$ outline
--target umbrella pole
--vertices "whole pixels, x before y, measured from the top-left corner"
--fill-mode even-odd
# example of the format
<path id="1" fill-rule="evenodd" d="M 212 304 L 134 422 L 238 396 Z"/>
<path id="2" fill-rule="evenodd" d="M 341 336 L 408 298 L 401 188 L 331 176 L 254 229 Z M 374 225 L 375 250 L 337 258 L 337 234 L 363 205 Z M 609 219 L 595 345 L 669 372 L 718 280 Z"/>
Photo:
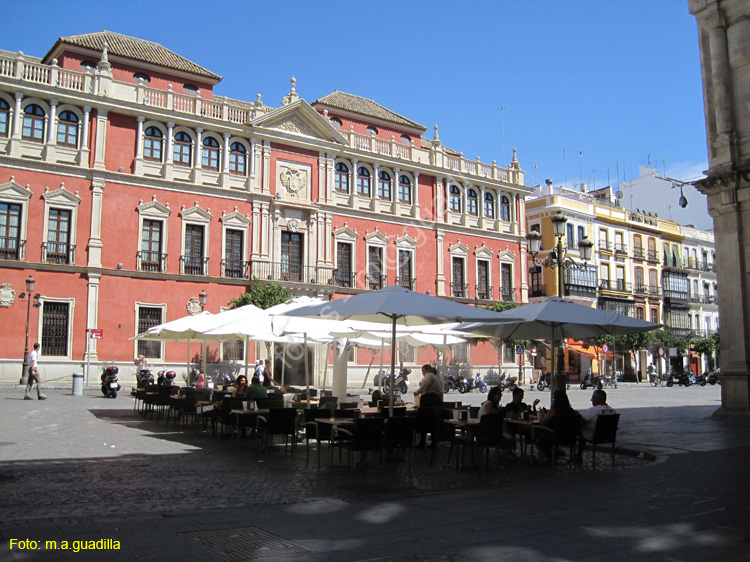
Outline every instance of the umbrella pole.
<path id="1" fill-rule="evenodd" d="M 187 345 L 187 363 L 188 379 L 189 381 L 190 365 L 190 340 L 188 340 Z"/>
<path id="2" fill-rule="evenodd" d="M 305 331 L 304 336 L 304 363 L 305 371 L 306 389 L 307 403 L 306 408 L 309 409 L 310 407 L 310 387 L 309 366 L 308 349 L 307 334 Z"/>
<path id="3" fill-rule="evenodd" d="M 282 364 L 281 377 L 281 381 L 282 391 L 285 387 L 285 377 L 286 355 L 287 345 L 288 344 L 284 343 L 282 348 L 283 350 Z"/>
<path id="4" fill-rule="evenodd" d="M 551 348 L 550 352 L 551 356 L 550 391 L 550 405 L 552 405 L 557 380 L 556 379 L 556 349 L 554 335 L 554 327 L 552 331 Z"/>
<path id="5" fill-rule="evenodd" d="M 378 384 L 378 388 L 382 394 L 383 382 L 383 378 L 382 374 L 383 370 L 383 358 L 384 340 L 381 339 L 380 358 L 379 369 Z"/>
<path id="6" fill-rule="evenodd" d="M 249 336 L 246 336 L 245 343 L 245 376 L 247 380 L 251 380 L 249 376 L 249 343 L 250 339 Z"/>
<path id="7" fill-rule="evenodd" d="M 391 359 L 390 387 L 389 410 L 389 417 L 393 417 L 393 412 L 395 388 L 395 369 L 396 361 L 397 319 L 394 314 L 392 325 Z"/>

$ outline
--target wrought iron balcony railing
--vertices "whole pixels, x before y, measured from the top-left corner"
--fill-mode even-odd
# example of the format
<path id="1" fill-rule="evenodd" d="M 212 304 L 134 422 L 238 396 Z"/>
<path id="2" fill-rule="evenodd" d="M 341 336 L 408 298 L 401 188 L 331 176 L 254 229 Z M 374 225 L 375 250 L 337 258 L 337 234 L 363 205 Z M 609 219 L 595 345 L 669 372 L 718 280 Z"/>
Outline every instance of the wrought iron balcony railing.
<path id="1" fill-rule="evenodd" d="M 180 274 L 204 276 L 208 275 L 208 268 L 209 258 L 200 256 L 184 255 L 180 257 Z"/>
<path id="2" fill-rule="evenodd" d="M 53 242 L 42 243 L 42 262 L 46 263 L 63 264 L 75 264 L 75 250 L 76 246 L 72 244 Z"/>
<path id="3" fill-rule="evenodd" d="M 468 284 L 462 283 L 451 283 L 451 296 L 459 298 L 466 298 L 468 295 Z"/>
<path id="4" fill-rule="evenodd" d="M 492 287 L 487 285 L 481 286 L 483 285 L 477 285 L 476 290 L 476 298 L 482 300 L 492 300 L 493 294 Z"/>
<path id="5" fill-rule="evenodd" d="M 137 270 L 140 271 L 157 272 L 166 273 L 167 269 L 167 254 L 158 252 L 148 251 L 141 251 L 136 254 L 137 262 Z"/>
<path id="6" fill-rule="evenodd" d="M 12 260 L 25 261 L 25 256 L 26 240 L 20 240 L 16 238 L 0 237 L 0 259 L 5 260 Z"/>
<path id="7" fill-rule="evenodd" d="M 225 259 L 221 261 L 221 277 L 231 278 L 246 279 L 248 278 L 249 264 L 251 262 L 235 259 Z"/>

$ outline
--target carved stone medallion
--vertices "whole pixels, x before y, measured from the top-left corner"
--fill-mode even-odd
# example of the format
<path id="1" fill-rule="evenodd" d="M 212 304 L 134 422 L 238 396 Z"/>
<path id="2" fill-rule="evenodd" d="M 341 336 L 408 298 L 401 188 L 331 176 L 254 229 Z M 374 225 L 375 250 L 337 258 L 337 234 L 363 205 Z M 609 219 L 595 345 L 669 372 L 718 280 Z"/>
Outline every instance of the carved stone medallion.
<path id="1" fill-rule="evenodd" d="M 299 231 L 299 227 L 300 225 L 298 220 L 294 219 L 291 219 L 287 221 L 287 230 L 290 232 L 295 233 Z"/>
<path id="2" fill-rule="evenodd" d="M 198 297 L 191 297 L 189 301 L 186 303 L 186 307 L 187 313 L 191 316 L 195 316 L 201 312 L 201 308 Z"/>
<path id="3" fill-rule="evenodd" d="M 297 170 L 290 168 L 282 168 L 279 175 L 281 184 L 285 187 L 287 194 L 293 197 L 298 197 L 300 191 L 304 190 L 307 184 L 307 175 L 305 171 L 301 170 Z"/>
<path id="4" fill-rule="evenodd" d="M 5 308 L 10 307 L 13 303 L 15 299 L 16 293 L 11 287 L 10 283 L 5 283 L 0 286 L 0 306 Z"/>

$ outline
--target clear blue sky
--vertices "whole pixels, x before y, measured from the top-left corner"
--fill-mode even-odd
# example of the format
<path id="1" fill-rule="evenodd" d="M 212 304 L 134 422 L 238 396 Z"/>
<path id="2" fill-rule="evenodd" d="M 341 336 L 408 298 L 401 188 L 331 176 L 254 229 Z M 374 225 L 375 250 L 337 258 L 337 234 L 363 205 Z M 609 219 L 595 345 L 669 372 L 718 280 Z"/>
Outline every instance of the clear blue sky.
<path id="1" fill-rule="evenodd" d="M 58 37 L 109 30 L 156 42 L 225 77 L 214 92 L 250 102 L 261 92 L 264 102 L 275 107 L 289 90 L 289 77 L 296 76 L 299 96 L 311 102 L 337 89 L 369 98 L 427 127 L 430 139 L 436 123 L 443 143 L 468 157 L 508 164 L 515 146 L 529 185 L 552 178 L 556 185 L 585 183 L 597 188 L 638 177 L 638 166 L 650 163 L 660 172 L 681 180 L 697 179 L 707 167 L 706 145 L 696 23 L 688 11 L 687 0 L 601 0 L 391 1 L 209 1 L 55 2 L 35 1 L 32 17 L 28 3 L 6 3 L 0 25 L 0 48 L 43 57 Z M 691 193 L 689 211 L 706 216 L 704 202 Z M 683 220 L 708 228 L 711 221 Z"/>

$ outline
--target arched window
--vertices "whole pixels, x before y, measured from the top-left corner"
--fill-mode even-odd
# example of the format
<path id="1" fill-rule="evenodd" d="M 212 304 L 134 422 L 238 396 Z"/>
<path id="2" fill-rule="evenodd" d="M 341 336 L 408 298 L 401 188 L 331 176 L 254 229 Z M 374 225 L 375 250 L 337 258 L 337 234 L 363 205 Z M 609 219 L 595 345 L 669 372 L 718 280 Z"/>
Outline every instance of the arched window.
<path id="1" fill-rule="evenodd" d="M 190 136 L 184 132 L 179 132 L 175 135 L 173 156 L 174 164 L 182 166 L 191 166 L 192 162 L 192 142 Z"/>
<path id="2" fill-rule="evenodd" d="M 487 191 L 484 196 L 484 214 L 486 218 L 495 219 L 495 202 L 494 198 L 492 194 Z"/>
<path id="3" fill-rule="evenodd" d="M 369 170 L 364 167 L 360 167 L 357 171 L 357 193 L 366 196 L 370 197 L 370 183 L 371 179 Z"/>
<path id="4" fill-rule="evenodd" d="M 500 201 L 500 218 L 505 221 L 510 221 L 510 205 L 509 200 L 507 196 L 501 196 Z"/>
<path id="5" fill-rule="evenodd" d="M 410 204 L 412 200 L 411 189 L 411 185 L 409 177 L 405 175 L 401 175 L 399 178 L 398 194 L 398 198 L 401 202 Z"/>
<path id="6" fill-rule="evenodd" d="M 138 82 L 142 82 L 143 84 L 147 84 L 150 82 L 150 78 L 147 74 L 140 72 L 134 74 L 134 79 Z"/>
<path id="7" fill-rule="evenodd" d="M 205 169 L 218 171 L 219 167 L 219 143 L 214 137 L 207 137 L 203 140 L 202 157 L 202 167 Z"/>
<path id="8" fill-rule="evenodd" d="M 345 163 L 340 162 L 335 165 L 334 187 L 336 191 L 340 191 L 342 192 L 349 193 L 349 170 Z"/>
<path id="9" fill-rule="evenodd" d="M 0 136 L 4 136 L 7 137 L 9 132 L 9 113 L 10 109 L 8 103 L 2 99 L 0 99 Z"/>
<path id="10" fill-rule="evenodd" d="M 57 137 L 57 144 L 72 147 L 77 147 L 78 143 L 78 118 L 73 112 L 65 110 L 61 113 L 58 120 Z"/>
<path id="11" fill-rule="evenodd" d="M 22 139 L 38 142 L 43 142 L 44 138 L 44 120 L 45 114 L 41 107 L 35 104 L 31 104 L 25 108 L 23 121 L 22 134 Z"/>
<path id="12" fill-rule="evenodd" d="M 451 211 L 460 212 L 462 211 L 461 196 L 461 192 L 459 188 L 455 185 L 451 185 L 449 189 L 449 208 Z"/>
<path id="13" fill-rule="evenodd" d="M 475 190 L 470 188 L 467 192 L 467 213 L 474 216 L 478 215 L 478 199 L 477 194 Z"/>
<path id="14" fill-rule="evenodd" d="M 146 129 L 145 132 L 143 144 L 143 155 L 144 159 L 154 161 L 162 161 L 163 141 L 163 133 L 156 127 L 151 126 Z"/>
<path id="15" fill-rule="evenodd" d="M 246 172 L 246 159 L 247 159 L 245 146 L 239 142 L 231 143 L 230 149 L 229 162 L 229 170 L 231 174 L 240 175 L 244 176 Z"/>
<path id="16" fill-rule="evenodd" d="M 390 200 L 391 198 L 391 178 L 389 174 L 385 171 L 381 171 L 378 175 L 378 198 Z"/>

